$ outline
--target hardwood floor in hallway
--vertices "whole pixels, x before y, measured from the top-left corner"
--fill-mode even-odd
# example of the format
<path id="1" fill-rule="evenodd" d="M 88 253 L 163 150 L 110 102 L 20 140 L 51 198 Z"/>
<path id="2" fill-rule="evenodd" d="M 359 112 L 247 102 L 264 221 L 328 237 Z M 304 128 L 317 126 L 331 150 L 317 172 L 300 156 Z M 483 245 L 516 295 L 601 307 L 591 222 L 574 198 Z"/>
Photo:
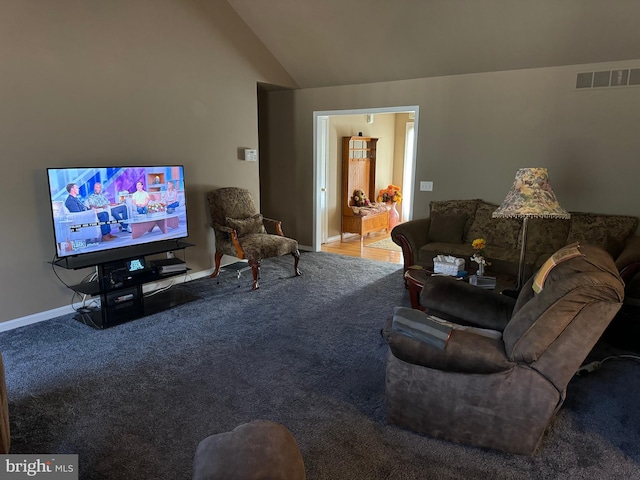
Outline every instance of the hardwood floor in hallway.
<path id="1" fill-rule="evenodd" d="M 403 264 L 403 257 L 402 252 L 398 252 L 379 248 L 369 247 L 367 246 L 382 239 L 390 237 L 389 233 L 383 232 L 373 232 L 364 238 L 364 245 L 361 245 L 360 236 L 352 234 L 345 235 L 344 241 L 338 240 L 321 245 L 321 251 L 349 256 L 364 258 L 392 263 Z"/>

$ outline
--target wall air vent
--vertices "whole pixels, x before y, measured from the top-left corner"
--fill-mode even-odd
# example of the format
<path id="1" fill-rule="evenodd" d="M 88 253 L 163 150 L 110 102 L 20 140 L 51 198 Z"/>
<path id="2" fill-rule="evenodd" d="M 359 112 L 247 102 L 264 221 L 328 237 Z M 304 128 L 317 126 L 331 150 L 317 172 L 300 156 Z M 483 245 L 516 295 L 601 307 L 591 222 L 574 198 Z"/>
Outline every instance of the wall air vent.
<path id="1" fill-rule="evenodd" d="M 628 83 L 629 72 L 628 68 L 623 70 L 613 70 L 611 73 L 610 86 L 626 86 Z"/>
<path id="2" fill-rule="evenodd" d="M 590 72 L 582 72 L 577 74 L 575 89 L 585 89 L 615 87 L 622 87 L 636 85 L 640 85 L 640 68 L 617 69 L 604 71 Z"/>
<path id="3" fill-rule="evenodd" d="M 591 88 L 593 85 L 593 72 L 590 72 L 586 73 L 578 73 L 577 76 L 576 84 L 576 88 Z"/>
<path id="4" fill-rule="evenodd" d="M 611 75 L 611 71 L 600 71 L 594 73 L 594 78 L 593 87 L 608 87 L 609 85 L 609 80 Z"/>

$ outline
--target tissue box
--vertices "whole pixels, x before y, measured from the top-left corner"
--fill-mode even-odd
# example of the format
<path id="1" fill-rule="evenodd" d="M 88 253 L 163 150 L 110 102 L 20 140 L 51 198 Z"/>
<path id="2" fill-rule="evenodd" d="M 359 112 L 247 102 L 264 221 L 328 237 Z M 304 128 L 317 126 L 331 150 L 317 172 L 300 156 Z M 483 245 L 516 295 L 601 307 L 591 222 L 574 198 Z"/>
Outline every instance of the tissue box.
<path id="1" fill-rule="evenodd" d="M 433 258 L 434 269 L 434 273 L 440 273 L 455 276 L 459 273 L 457 272 L 464 270 L 465 266 L 465 260 L 462 258 L 458 258 L 451 256 L 439 255 Z"/>

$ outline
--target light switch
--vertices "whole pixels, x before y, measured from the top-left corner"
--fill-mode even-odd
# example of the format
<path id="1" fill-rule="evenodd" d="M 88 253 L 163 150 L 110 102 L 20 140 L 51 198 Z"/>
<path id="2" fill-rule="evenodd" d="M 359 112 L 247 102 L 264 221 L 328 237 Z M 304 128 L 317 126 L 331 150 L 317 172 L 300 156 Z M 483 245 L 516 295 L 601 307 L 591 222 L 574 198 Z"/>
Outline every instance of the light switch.
<path id="1" fill-rule="evenodd" d="M 433 191 L 433 182 L 431 181 L 421 181 L 420 184 L 420 191 Z"/>
<path id="2" fill-rule="evenodd" d="M 257 150 L 255 149 L 245 149 L 245 161 L 257 161 Z"/>

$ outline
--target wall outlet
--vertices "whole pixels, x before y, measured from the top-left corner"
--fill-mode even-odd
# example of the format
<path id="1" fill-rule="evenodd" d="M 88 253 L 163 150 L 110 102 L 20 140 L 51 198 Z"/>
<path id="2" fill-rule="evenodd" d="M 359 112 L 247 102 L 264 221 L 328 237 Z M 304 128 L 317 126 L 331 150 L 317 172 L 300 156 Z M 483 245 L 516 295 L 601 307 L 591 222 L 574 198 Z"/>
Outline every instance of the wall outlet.
<path id="1" fill-rule="evenodd" d="M 433 182 L 431 181 L 421 181 L 420 184 L 420 191 L 433 191 Z"/>
<path id="2" fill-rule="evenodd" d="M 175 258 L 174 252 L 172 251 L 168 251 L 170 252 L 166 252 L 166 258 L 169 259 Z"/>

